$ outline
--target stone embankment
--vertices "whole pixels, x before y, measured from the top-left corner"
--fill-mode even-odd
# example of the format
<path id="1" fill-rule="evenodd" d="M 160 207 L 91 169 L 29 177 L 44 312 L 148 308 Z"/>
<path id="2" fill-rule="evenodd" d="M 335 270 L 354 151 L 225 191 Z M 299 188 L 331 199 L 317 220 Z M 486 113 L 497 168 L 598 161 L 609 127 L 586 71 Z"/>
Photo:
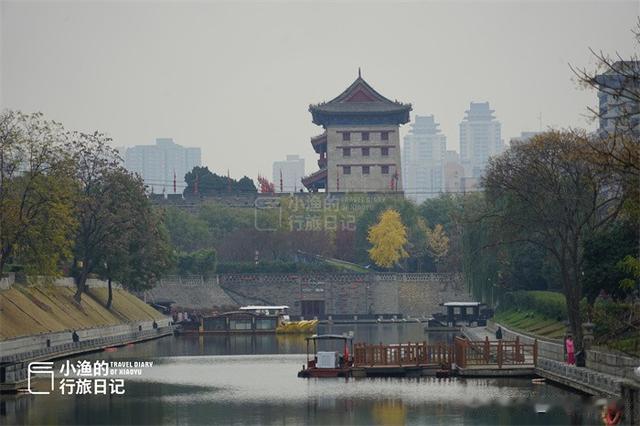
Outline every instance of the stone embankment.
<path id="1" fill-rule="evenodd" d="M 537 340 L 538 344 L 538 355 L 535 373 L 539 376 L 587 394 L 612 398 L 620 398 L 624 401 L 625 417 L 632 424 L 640 424 L 640 380 L 634 370 L 640 366 L 640 359 L 630 357 L 594 348 L 586 351 L 585 367 L 578 367 L 574 365 L 568 365 L 565 361 L 564 349 L 561 341 L 542 338 L 515 331 L 500 324 L 489 322 L 487 327 L 463 328 L 463 333 L 470 339 L 475 340 L 494 339 L 496 327 L 501 326 L 504 340 L 513 340 L 517 338 L 523 343 L 532 343 Z"/>
<path id="2" fill-rule="evenodd" d="M 14 390 L 23 386 L 26 379 L 28 363 L 35 361 L 44 361 L 160 337 L 172 334 L 172 320 L 149 306 L 140 299 L 117 286 L 113 291 L 112 309 L 105 309 L 107 294 L 106 283 L 96 280 L 89 280 L 89 288 L 79 305 L 73 298 L 75 290 L 72 279 L 62 279 L 46 282 L 33 282 L 26 284 L 15 284 L 12 277 L 4 277 L 0 294 L 0 390 Z"/>

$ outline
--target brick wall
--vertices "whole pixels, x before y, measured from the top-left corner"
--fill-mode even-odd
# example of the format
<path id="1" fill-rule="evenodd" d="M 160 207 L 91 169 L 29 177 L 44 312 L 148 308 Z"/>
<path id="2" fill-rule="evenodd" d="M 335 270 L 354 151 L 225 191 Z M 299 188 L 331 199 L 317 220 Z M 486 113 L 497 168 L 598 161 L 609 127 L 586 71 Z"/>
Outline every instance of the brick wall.
<path id="1" fill-rule="evenodd" d="M 179 278 L 163 279 L 160 285 L 147 293 L 147 298 L 169 299 L 186 308 L 204 308 L 218 306 L 257 304 L 289 305 L 291 315 L 300 315 L 302 301 L 324 301 L 325 314 L 402 314 L 410 316 L 426 316 L 442 310 L 439 304 L 445 301 L 466 301 L 470 300 L 459 274 L 405 274 L 388 273 L 384 274 L 221 274 L 214 279 L 206 280 Z"/>

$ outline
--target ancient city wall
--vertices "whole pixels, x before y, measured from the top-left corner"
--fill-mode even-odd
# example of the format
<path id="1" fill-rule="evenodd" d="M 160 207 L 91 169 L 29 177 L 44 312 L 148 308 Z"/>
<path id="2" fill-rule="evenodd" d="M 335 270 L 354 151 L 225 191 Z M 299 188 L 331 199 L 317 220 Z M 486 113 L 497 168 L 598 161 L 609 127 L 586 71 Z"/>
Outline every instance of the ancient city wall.
<path id="1" fill-rule="evenodd" d="M 466 301 L 471 299 L 463 286 L 461 274 L 440 274 L 434 273 L 418 274 L 383 273 L 379 274 L 223 274 L 204 280 L 200 277 L 172 277 L 164 279 L 160 284 L 143 295 L 148 302 L 172 300 L 181 308 L 202 309 L 224 306 L 255 304 L 288 305 L 292 315 L 301 315 L 304 301 L 323 301 L 325 314 L 402 314 L 406 316 L 427 316 L 442 309 L 439 304 L 445 301 Z"/>

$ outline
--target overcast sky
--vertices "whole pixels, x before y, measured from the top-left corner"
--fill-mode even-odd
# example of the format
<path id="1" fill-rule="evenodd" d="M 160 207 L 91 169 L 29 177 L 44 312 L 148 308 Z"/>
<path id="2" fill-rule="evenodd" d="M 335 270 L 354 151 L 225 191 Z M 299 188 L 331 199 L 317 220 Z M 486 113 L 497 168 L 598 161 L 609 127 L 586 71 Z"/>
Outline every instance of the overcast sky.
<path id="1" fill-rule="evenodd" d="M 250 2 L 38 2 L 1 0 L 1 107 L 41 112 L 73 129 L 106 131 L 118 145 L 151 144 L 156 137 L 173 137 L 178 144 L 202 147 L 203 163 L 216 171 L 255 178 L 259 172 L 270 177 L 272 161 L 297 153 L 307 159 L 307 173 L 316 169 L 316 157 L 308 140 L 323 130 L 311 123 L 308 105 L 333 98 L 354 81 L 359 66 L 365 79 L 384 96 L 413 104 L 412 116 L 434 114 L 447 138 L 448 149 L 459 149 L 458 125 L 471 101 L 489 101 L 502 125 L 504 142 L 523 131 L 539 129 L 539 113 L 544 126 L 594 126 L 585 119 L 587 105 L 596 105 L 596 94 L 578 88 L 567 64 L 594 66 L 588 47 L 627 56 L 635 49 L 631 32 L 639 13 L 639 1 L 473 2 Z"/>

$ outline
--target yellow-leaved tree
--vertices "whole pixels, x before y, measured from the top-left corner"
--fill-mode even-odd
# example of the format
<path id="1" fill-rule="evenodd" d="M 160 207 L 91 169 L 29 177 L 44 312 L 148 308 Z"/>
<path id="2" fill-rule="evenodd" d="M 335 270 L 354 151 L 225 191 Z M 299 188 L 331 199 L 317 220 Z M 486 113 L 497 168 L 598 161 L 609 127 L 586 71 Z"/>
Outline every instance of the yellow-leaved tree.
<path id="1" fill-rule="evenodd" d="M 407 243 L 407 231 L 405 226 L 402 222 L 400 215 L 397 210 L 387 209 L 380 215 L 379 222 L 369 228 L 368 235 L 368 241 L 372 244 L 372 248 L 368 250 L 371 260 L 379 267 L 389 268 L 395 265 L 403 258 L 409 256 L 404 247 Z"/>
<path id="2" fill-rule="evenodd" d="M 444 230 L 443 226 L 440 224 L 436 224 L 433 229 L 426 228 L 428 249 L 430 253 L 433 257 L 436 263 L 441 259 L 448 253 L 449 247 L 449 239 Z"/>

